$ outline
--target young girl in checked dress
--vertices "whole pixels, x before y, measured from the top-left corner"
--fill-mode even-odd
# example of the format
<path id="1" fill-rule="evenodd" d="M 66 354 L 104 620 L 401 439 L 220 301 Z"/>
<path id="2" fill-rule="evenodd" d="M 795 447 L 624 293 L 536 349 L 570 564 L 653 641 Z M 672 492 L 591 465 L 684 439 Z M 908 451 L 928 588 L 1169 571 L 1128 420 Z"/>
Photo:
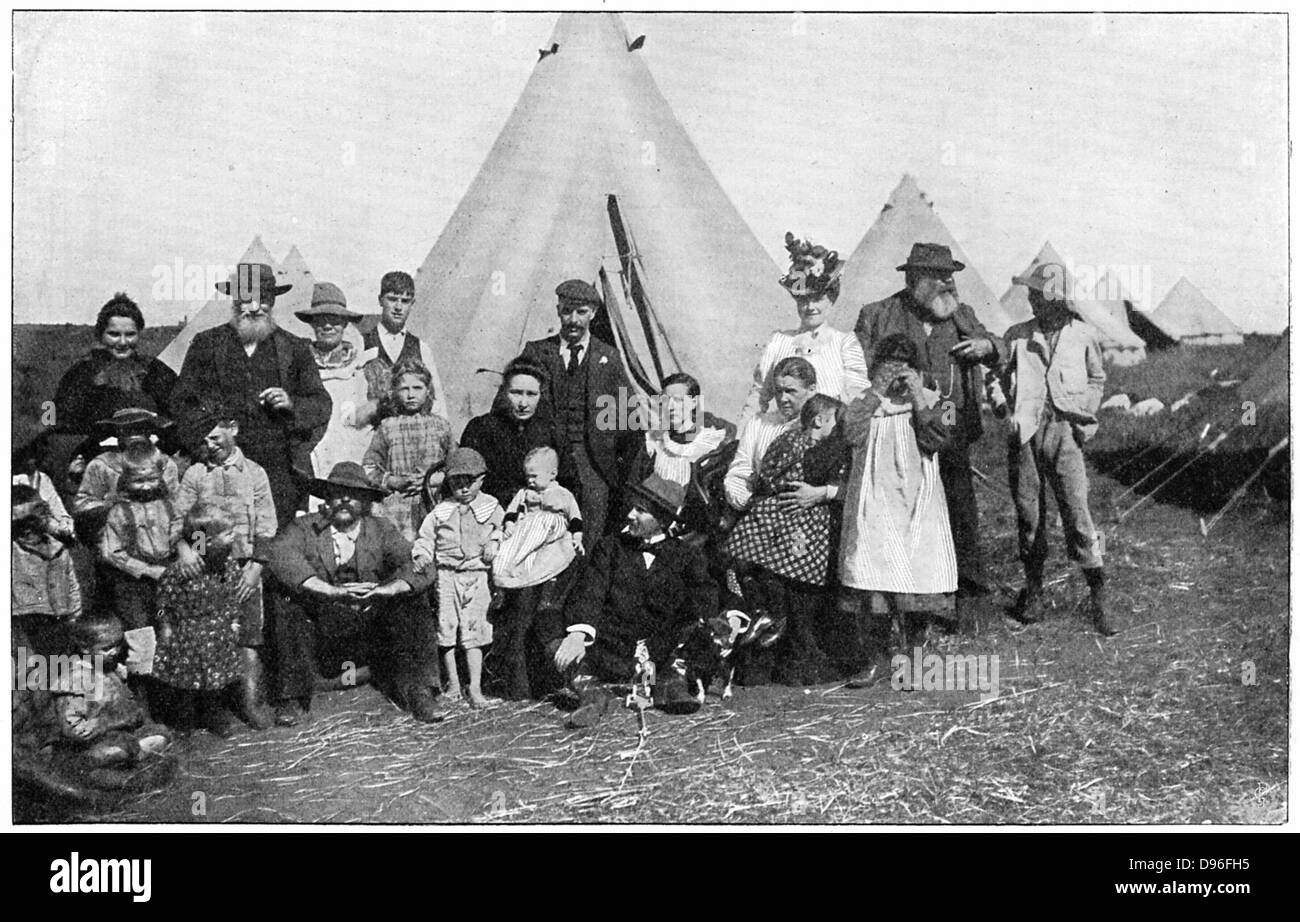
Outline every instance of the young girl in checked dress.
<path id="1" fill-rule="evenodd" d="M 831 503 L 823 502 L 807 508 L 788 508 L 787 492 L 801 484 L 817 488 L 835 487 L 844 477 L 848 458 L 846 446 L 837 433 L 838 419 L 845 406 L 834 398 L 815 393 L 802 407 L 799 426 L 778 436 L 765 453 L 755 479 L 752 506 L 730 535 L 724 549 L 735 562 L 747 597 L 755 595 L 753 602 L 775 621 L 788 623 L 785 639 L 775 648 L 776 679 L 784 684 L 814 684 L 830 677 L 831 667 L 815 636 L 820 613 L 826 602 L 826 589 L 834 574 L 835 547 L 838 534 L 838 516 Z"/>
<path id="2" fill-rule="evenodd" d="M 400 362 L 392 371 L 392 398 L 397 414 L 383 419 L 378 426 L 362 462 L 367 476 L 387 494 L 375 512 L 393 523 L 408 542 L 414 541 L 424 516 L 421 496 L 427 472 L 442 465 L 455 446 L 448 420 L 432 412 L 432 375 L 421 362 Z M 441 485 L 441 473 L 430 475 L 429 487 Z"/>

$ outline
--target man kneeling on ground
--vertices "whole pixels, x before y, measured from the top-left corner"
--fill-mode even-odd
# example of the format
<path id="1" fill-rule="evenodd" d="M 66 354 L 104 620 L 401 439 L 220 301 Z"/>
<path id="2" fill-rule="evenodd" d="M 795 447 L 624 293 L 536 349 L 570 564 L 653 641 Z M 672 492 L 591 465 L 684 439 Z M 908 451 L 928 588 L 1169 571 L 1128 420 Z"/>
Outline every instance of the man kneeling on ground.
<path id="1" fill-rule="evenodd" d="M 415 573 L 410 546 L 391 523 L 370 515 L 371 504 L 381 497 L 356 462 L 339 462 L 326 480 L 315 479 L 312 492 L 325 501 L 321 511 L 296 518 L 281 531 L 272 545 L 270 567 L 280 585 L 274 620 L 280 699 L 275 718 L 282 727 L 298 724 L 311 703 L 317 662 L 331 675 L 339 675 L 345 663 L 371 666 L 381 687 L 396 703 L 422 722 L 440 721 L 446 717 L 446 707 L 429 686 L 428 676 L 438 676 L 436 640 L 424 595 L 432 581 L 432 573 Z"/>
<path id="2" fill-rule="evenodd" d="M 564 635 L 550 644 L 554 663 L 566 682 L 566 697 L 577 706 L 566 722 L 568 728 L 594 727 L 614 704 L 614 693 L 608 686 L 629 685 L 636 670 L 635 653 L 638 641 L 644 640 L 661 681 L 655 687 L 656 706 L 671 713 L 691 713 L 701 705 L 688 689 L 682 669 L 676 667 L 678 645 L 690 630 L 718 612 L 718 592 L 702 553 L 666 533 L 684 504 L 685 488 L 654 475 L 631 490 L 631 505 L 623 531 L 599 540 L 563 611 L 558 613 L 553 635 Z"/>

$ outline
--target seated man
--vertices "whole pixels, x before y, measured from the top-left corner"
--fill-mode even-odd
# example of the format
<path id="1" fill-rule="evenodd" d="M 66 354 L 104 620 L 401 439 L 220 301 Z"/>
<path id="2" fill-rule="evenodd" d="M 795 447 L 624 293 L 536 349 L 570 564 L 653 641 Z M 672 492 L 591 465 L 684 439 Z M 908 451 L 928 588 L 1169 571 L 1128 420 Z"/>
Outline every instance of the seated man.
<path id="1" fill-rule="evenodd" d="M 685 488 L 653 475 L 631 491 L 627 524 L 620 533 L 602 538 L 596 545 L 563 610 L 554 616 L 563 623 L 550 625 L 551 636 L 565 635 L 551 643 L 554 661 L 578 706 L 565 724 L 571 728 L 595 726 L 610 708 L 614 697 L 601 683 L 629 685 L 638 667 L 634 656 L 639 641 L 644 641 L 661 680 L 655 691 L 658 706 L 675 714 L 697 710 L 700 702 L 689 693 L 678 659 L 678 645 L 691 630 L 718 612 L 718 593 L 702 553 L 665 533 L 682 508 Z"/>
<path id="2" fill-rule="evenodd" d="M 383 495 L 370 485 L 359 463 L 339 462 L 326 479 L 315 479 L 311 492 L 325 502 L 320 511 L 293 519 L 276 537 L 270 551 L 270 569 L 279 584 L 273 621 L 279 677 L 279 699 L 275 721 L 282 726 L 296 726 L 310 707 L 318 660 L 328 676 L 338 676 L 346 663 L 371 666 L 381 688 L 420 722 L 443 721 L 447 708 L 428 685 L 428 676 L 437 677 L 437 648 L 425 596 L 433 573 L 416 574 L 409 545 L 389 522 L 370 516 L 370 506 Z"/>

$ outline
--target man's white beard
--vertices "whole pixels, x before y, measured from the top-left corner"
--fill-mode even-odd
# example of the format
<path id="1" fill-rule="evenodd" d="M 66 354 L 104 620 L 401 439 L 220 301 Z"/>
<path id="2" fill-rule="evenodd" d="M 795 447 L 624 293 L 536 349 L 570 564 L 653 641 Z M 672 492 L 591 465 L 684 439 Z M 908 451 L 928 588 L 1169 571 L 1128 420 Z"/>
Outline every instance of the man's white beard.
<path id="1" fill-rule="evenodd" d="M 268 338 L 277 326 L 274 320 L 268 316 L 255 317 L 250 315 L 238 314 L 232 320 L 232 324 L 238 335 L 240 340 L 244 345 L 257 344 Z"/>
<path id="2" fill-rule="evenodd" d="M 954 292 L 944 291 L 935 295 L 926 305 L 927 310 L 936 320 L 945 320 L 952 316 L 960 305 Z"/>

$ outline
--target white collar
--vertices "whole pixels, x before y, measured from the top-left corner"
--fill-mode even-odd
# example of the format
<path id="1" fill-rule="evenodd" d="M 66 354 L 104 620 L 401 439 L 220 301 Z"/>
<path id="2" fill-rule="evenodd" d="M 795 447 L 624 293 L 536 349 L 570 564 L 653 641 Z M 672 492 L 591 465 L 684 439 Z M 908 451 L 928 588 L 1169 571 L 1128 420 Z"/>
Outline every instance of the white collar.
<path id="1" fill-rule="evenodd" d="M 566 356 L 572 353 L 574 346 L 581 347 L 581 355 L 589 355 L 591 335 L 589 329 L 581 341 L 576 344 L 571 344 L 561 336 L 560 341 L 560 349 Z"/>
<path id="2" fill-rule="evenodd" d="M 476 522 L 481 525 L 487 524 L 498 505 L 497 499 L 489 494 L 481 492 L 478 497 L 469 504 L 469 508 Z M 445 499 L 438 502 L 435 506 L 433 512 L 435 520 L 438 524 L 445 524 L 457 510 L 463 508 L 459 502 L 453 499 Z"/>
<path id="3" fill-rule="evenodd" d="M 646 433 L 647 448 L 652 453 L 662 453 L 666 455 L 694 460 L 712 451 L 721 445 L 726 435 L 725 430 L 707 427 L 700 427 L 694 440 L 684 443 L 678 442 L 672 439 L 666 430 L 653 430 Z"/>
<path id="4" fill-rule="evenodd" d="M 232 467 L 243 472 L 245 465 L 245 457 L 240 448 L 236 445 L 233 449 L 230 456 L 223 462 L 208 465 L 208 470 L 214 470 L 221 467 Z"/>
<path id="5" fill-rule="evenodd" d="M 331 524 L 329 527 L 332 536 L 342 536 L 350 539 L 354 541 L 359 537 L 359 532 L 361 529 L 361 520 L 359 520 L 350 528 L 345 531 L 339 529 Z"/>

